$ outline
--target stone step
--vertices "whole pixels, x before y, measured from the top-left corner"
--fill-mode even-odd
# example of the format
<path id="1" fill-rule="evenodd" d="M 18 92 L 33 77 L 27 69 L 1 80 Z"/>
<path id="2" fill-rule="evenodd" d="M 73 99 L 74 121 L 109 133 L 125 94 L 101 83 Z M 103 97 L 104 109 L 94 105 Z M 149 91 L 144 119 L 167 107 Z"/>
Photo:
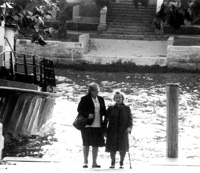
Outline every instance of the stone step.
<path id="1" fill-rule="evenodd" d="M 121 4 L 123 3 L 127 4 L 125 3 L 132 3 L 134 1 L 132 0 L 123 0 L 123 2 L 120 1 L 119 3 Z"/>
<path id="2" fill-rule="evenodd" d="M 131 23 L 125 22 L 107 22 L 108 24 L 108 26 L 113 26 L 111 27 L 120 26 L 124 26 L 122 27 L 126 26 L 130 27 L 128 26 L 151 26 L 152 24 L 152 22 L 148 20 L 149 21 L 143 21 L 135 22 L 137 21 L 133 22 L 129 22 Z"/>
<path id="3" fill-rule="evenodd" d="M 110 3 L 110 6 L 109 4 L 108 8 L 112 7 L 112 8 L 117 7 L 120 8 L 118 7 L 122 8 L 124 7 L 127 8 L 132 8 L 133 7 L 134 9 L 134 4 L 132 3 Z M 138 6 L 140 10 L 141 9 L 154 9 L 155 8 L 156 10 L 156 5 L 152 4 L 150 4 L 146 7 L 142 6 L 140 2 Z"/>
<path id="4" fill-rule="evenodd" d="M 148 27 L 152 26 L 152 22 L 148 21 L 147 22 L 145 21 L 140 21 L 142 22 L 138 22 L 132 23 L 134 22 L 130 23 L 126 23 L 122 22 L 123 23 L 116 22 L 112 22 L 108 23 L 109 28 L 110 26 L 114 27 L 118 27 L 121 26 L 122 28 L 127 26 L 127 28 L 132 27 L 138 26 L 136 27 L 142 26 L 146 26 L 144 27 L 150 26 Z"/>
<path id="5" fill-rule="evenodd" d="M 126 11 L 122 12 L 123 11 L 119 11 L 111 12 L 111 11 L 107 13 L 107 16 L 122 16 L 126 17 L 131 16 L 149 16 L 150 15 L 155 17 L 157 15 L 155 13 L 145 12 L 147 13 L 143 12 L 145 13 L 130 12 L 130 13 Z"/>
<path id="6" fill-rule="evenodd" d="M 121 10 L 122 11 L 126 11 L 127 9 L 127 12 L 136 12 L 140 13 L 151 12 L 155 12 L 156 14 L 156 8 L 151 8 L 141 9 L 137 9 L 133 6 L 130 6 L 126 7 L 108 7 L 108 12 L 111 11 L 117 11 Z"/>
<path id="7" fill-rule="evenodd" d="M 115 29 L 130 30 L 141 29 L 145 30 L 143 29 L 149 30 L 153 30 L 153 26 L 152 28 L 151 25 L 145 24 L 140 24 L 138 23 L 134 25 L 125 25 L 121 26 L 117 25 L 113 25 L 109 24 L 108 27 L 109 28 Z"/>
<path id="8" fill-rule="evenodd" d="M 118 29 L 116 28 L 125 29 L 139 29 L 137 28 L 142 29 L 151 29 L 151 25 L 146 25 L 142 24 L 144 25 L 138 24 L 136 25 L 108 25 L 109 28 Z"/>
<path id="9" fill-rule="evenodd" d="M 111 31 L 107 31 L 102 34 L 112 34 L 127 35 L 155 35 L 155 32 L 149 32 L 151 31 L 147 32 L 137 31 L 128 32 L 122 31 L 123 32 Z"/>
<path id="10" fill-rule="evenodd" d="M 123 3 L 122 0 L 118 3 L 121 4 L 132 4 L 133 2 L 133 0 L 123 0 Z M 156 2 L 152 2 L 151 0 L 149 2 L 150 5 L 155 5 Z M 115 3 L 117 2 L 113 2 L 111 3 Z"/>
<path id="11" fill-rule="evenodd" d="M 131 31 L 117 30 L 111 30 L 111 32 L 109 29 L 103 33 L 109 34 L 113 34 L 126 35 L 139 35 L 142 34 L 140 35 L 144 34 L 142 35 L 149 34 L 154 34 L 155 36 L 155 32 L 151 31 Z"/>
<path id="12" fill-rule="evenodd" d="M 108 8 L 108 13 L 113 12 L 118 13 L 116 12 L 130 13 L 135 14 L 138 13 L 136 14 L 149 13 L 156 14 L 156 8 L 150 9 L 144 9 L 144 10 L 132 8 Z"/>
<path id="13" fill-rule="evenodd" d="M 115 6 L 110 6 L 108 7 L 108 11 L 111 10 L 123 10 L 134 11 L 143 12 L 148 11 L 146 12 L 151 11 L 156 12 L 156 7 L 151 7 L 143 8 L 139 6 L 139 9 L 136 9 L 133 5 L 130 5 L 126 6 L 117 6 L 119 7 Z"/>
<path id="14" fill-rule="evenodd" d="M 150 28 L 146 27 L 147 28 L 143 27 L 129 28 L 114 28 L 110 27 L 106 30 L 109 31 L 113 32 L 111 31 L 116 32 L 136 32 L 134 31 L 141 32 L 154 32 L 154 30 Z"/>
<path id="15" fill-rule="evenodd" d="M 148 13 L 144 14 L 140 14 L 134 13 L 136 14 L 126 13 L 108 13 L 107 16 L 107 18 L 111 18 L 109 17 L 113 18 L 117 17 L 115 18 L 151 18 L 149 17 L 154 18 L 155 18 L 155 14 Z"/>
<path id="16" fill-rule="evenodd" d="M 107 31 L 102 34 L 109 34 L 113 35 L 111 34 L 116 35 L 155 35 L 155 33 L 153 32 L 136 32 L 138 31 L 132 32 L 113 32 Z"/>
<path id="17" fill-rule="evenodd" d="M 113 4 L 115 5 L 110 5 L 109 4 L 108 9 L 130 9 L 139 11 L 152 10 L 156 9 L 156 6 L 148 5 L 150 6 L 145 7 L 141 5 L 138 5 L 138 9 L 135 8 L 134 4 L 119 5 L 117 5 Z"/>
<path id="18" fill-rule="evenodd" d="M 111 18 L 106 21 L 109 23 L 113 22 L 124 23 L 135 23 L 133 24 L 140 23 L 149 23 L 147 22 L 152 23 L 153 22 L 153 18 L 151 19 L 141 19 L 143 20 L 139 19 L 141 20 L 137 19 L 111 19 Z"/>
<path id="19" fill-rule="evenodd" d="M 143 38 L 143 36 L 155 37 L 155 33 L 151 25 L 156 13 L 156 5 L 149 5 L 147 8 L 141 5 L 139 5 L 139 9 L 135 8 L 133 2 L 132 4 L 132 0 L 124 0 L 123 3 L 111 3 L 108 8 L 107 18 L 108 28 L 103 34 L 107 37 L 113 37 L 110 35 L 114 35 L 115 38 L 117 34 L 118 36 L 122 38 L 128 38 L 129 35 L 132 39 L 139 38 Z"/>
<path id="20" fill-rule="evenodd" d="M 153 11 L 145 11 L 147 12 L 143 11 L 138 11 L 138 12 L 134 10 L 130 11 L 132 10 L 127 10 L 117 9 L 119 10 L 115 9 L 117 10 L 111 9 L 112 10 L 108 11 L 107 15 L 146 15 L 150 14 L 155 16 L 157 14 Z"/>
<path id="21" fill-rule="evenodd" d="M 128 35 L 122 34 L 124 35 L 118 34 L 111 34 L 105 33 L 101 35 L 101 38 L 111 39 L 115 39 L 130 40 L 161 40 L 165 41 L 170 37 L 167 35 L 162 36 L 164 37 L 158 37 L 154 34 L 147 34 L 149 35 L 139 34 Z"/>
<path id="22" fill-rule="evenodd" d="M 112 32 L 154 32 L 154 29 L 147 27 L 142 27 L 128 28 L 114 28 L 110 27 L 106 30 Z"/>
<path id="23" fill-rule="evenodd" d="M 132 20 L 130 21 L 137 20 L 141 21 L 146 20 L 153 20 L 154 18 L 155 17 L 150 15 L 148 16 L 108 16 L 107 20 L 125 20 L 123 21 Z"/>
<path id="24" fill-rule="evenodd" d="M 148 14 L 140 14 L 142 15 L 138 14 L 133 15 L 135 14 L 115 14 L 117 15 L 113 14 L 109 14 L 107 15 L 107 19 L 111 18 L 115 18 L 118 19 L 119 18 L 128 19 L 137 18 L 135 19 L 149 18 L 155 18 L 155 15 L 154 14 L 150 14 L 146 13 Z"/>

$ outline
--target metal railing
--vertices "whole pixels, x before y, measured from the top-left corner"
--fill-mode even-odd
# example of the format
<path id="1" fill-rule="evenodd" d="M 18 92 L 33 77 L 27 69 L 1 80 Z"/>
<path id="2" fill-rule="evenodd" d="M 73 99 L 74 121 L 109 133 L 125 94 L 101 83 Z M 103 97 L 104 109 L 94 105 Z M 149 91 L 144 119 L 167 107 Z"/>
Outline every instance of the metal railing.
<path id="1" fill-rule="evenodd" d="M 42 91 L 50 91 L 46 88 L 51 87 L 56 87 L 56 83 L 54 69 L 53 61 L 49 60 L 37 55 L 32 55 L 14 51 L 7 51 L 0 53 L 0 55 L 3 59 L 3 65 L 8 71 L 10 76 L 10 80 L 16 81 L 33 84 L 37 85 L 41 87 Z"/>

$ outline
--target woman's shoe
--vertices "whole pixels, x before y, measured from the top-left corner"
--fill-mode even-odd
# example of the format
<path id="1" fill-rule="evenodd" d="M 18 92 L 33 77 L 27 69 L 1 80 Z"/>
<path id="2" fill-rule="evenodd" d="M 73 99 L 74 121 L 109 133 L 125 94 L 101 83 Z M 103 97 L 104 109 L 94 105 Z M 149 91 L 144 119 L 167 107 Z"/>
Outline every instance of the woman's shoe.
<path id="1" fill-rule="evenodd" d="M 114 169 L 115 167 L 115 165 L 111 165 L 110 168 L 110 169 Z"/>
<path id="2" fill-rule="evenodd" d="M 120 169 L 124 169 L 123 165 L 120 165 Z"/>
<path id="3" fill-rule="evenodd" d="M 93 163 L 92 168 L 101 168 L 101 166 L 96 163 Z"/>
<path id="4" fill-rule="evenodd" d="M 88 164 L 86 163 L 84 163 L 83 168 L 88 168 Z"/>
<path id="5" fill-rule="evenodd" d="M 123 161 L 120 161 L 120 169 L 121 169 L 125 168 L 123 166 Z"/>

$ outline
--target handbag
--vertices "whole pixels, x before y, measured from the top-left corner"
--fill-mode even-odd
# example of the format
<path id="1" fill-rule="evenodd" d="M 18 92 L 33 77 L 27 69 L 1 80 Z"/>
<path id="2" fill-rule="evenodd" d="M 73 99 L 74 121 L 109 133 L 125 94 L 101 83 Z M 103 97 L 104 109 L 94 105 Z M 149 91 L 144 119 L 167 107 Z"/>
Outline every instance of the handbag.
<path id="1" fill-rule="evenodd" d="M 78 130 L 83 130 L 84 129 L 86 125 L 91 125 L 93 123 L 94 119 L 93 117 L 93 119 L 89 119 L 85 117 L 80 114 L 79 113 L 73 123 L 73 126 Z"/>

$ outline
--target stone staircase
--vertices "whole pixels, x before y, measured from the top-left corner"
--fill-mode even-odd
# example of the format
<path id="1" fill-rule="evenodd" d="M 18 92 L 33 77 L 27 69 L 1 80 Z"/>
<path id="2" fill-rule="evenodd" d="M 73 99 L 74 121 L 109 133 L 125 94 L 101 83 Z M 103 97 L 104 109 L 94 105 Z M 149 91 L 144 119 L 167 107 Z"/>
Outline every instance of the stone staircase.
<path id="1" fill-rule="evenodd" d="M 136 9 L 132 2 L 132 0 L 124 0 L 123 3 L 111 3 L 108 8 L 107 18 L 107 22 L 108 26 L 107 30 L 103 32 L 102 36 L 107 37 L 105 38 L 130 39 L 136 39 L 153 38 L 155 37 L 155 33 L 153 28 L 151 26 L 156 13 L 156 5 L 154 4 L 149 4 L 147 8 L 141 5 L 139 5 L 139 9 Z"/>

